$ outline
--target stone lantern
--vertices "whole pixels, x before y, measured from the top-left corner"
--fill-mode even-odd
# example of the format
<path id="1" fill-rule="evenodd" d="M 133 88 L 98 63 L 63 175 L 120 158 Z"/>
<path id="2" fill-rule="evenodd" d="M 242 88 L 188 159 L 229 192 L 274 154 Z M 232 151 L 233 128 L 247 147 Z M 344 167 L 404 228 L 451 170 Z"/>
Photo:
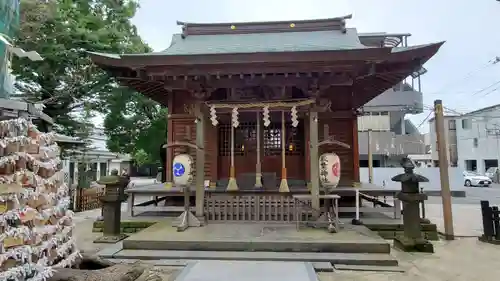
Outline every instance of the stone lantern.
<path id="1" fill-rule="evenodd" d="M 397 194 L 397 198 L 402 201 L 403 207 L 403 224 L 404 234 L 396 237 L 394 240 L 394 246 L 409 252 L 427 252 L 434 253 L 433 244 L 424 238 L 421 231 L 420 202 L 427 200 L 427 195 L 419 192 L 419 182 L 428 182 L 429 180 L 423 176 L 414 173 L 415 164 L 410 159 L 406 157 L 400 162 L 405 172 L 392 178 L 392 181 L 399 182 L 401 183 L 402 190 Z"/>
<path id="2" fill-rule="evenodd" d="M 129 182 L 129 178 L 116 175 L 112 175 L 101 177 L 97 184 L 105 185 L 105 194 L 100 199 L 102 204 L 103 220 L 103 236 L 93 242 L 100 243 L 115 243 L 127 237 L 127 235 L 120 233 L 121 215 L 121 203 L 127 200 L 127 196 L 124 191 Z"/>

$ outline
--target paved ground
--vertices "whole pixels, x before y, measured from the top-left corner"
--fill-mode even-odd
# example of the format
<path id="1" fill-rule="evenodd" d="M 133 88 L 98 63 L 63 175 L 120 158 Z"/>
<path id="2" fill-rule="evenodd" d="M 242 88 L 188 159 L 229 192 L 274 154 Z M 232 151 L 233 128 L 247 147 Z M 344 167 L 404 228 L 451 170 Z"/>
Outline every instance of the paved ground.
<path id="1" fill-rule="evenodd" d="M 464 187 L 461 189 L 466 191 L 466 198 L 453 198 L 453 204 L 479 204 L 479 200 L 490 200 L 491 204 L 500 205 L 500 184 L 494 184 L 487 188 L 483 187 Z M 440 203 L 441 199 L 440 197 L 429 197 L 429 203 Z"/>
<path id="2" fill-rule="evenodd" d="M 426 280 L 438 281 L 451 280 L 455 281 L 486 280 L 495 280 L 500 274 L 500 246 L 495 246 L 478 242 L 476 237 L 471 238 L 462 238 L 451 242 L 441 241 L 435 243 L 436 253 L 432 255 L 426 254 L 411 254 L 393 251 L 394 255 L 400 260 L 402 267 L 407 270 L 403 273 L 338 271 L 333 273 L 319 273 L 320 281 L 351 281 L 355 280 L 362 281 L 380 281 L 384 280 L 413 281 L 421 281 Z M 481 228 L 480 212 L 478 204 L 454 204 L 455 232 L 459 235 L 479 235 Z M 75 221 L 77 226 L 75 232 L 79 247 L 86 252 L 96 252 L 109 245 L 103 244 L 95 244 L 91 242 L 101 234 L 91 233 L 93 220 L 100 214 L 99 210 L 95 210 L 76 214 Z M 427 208 L 427 216 L 442 229 L 441 204 L 429 204 Z M 150 269 L 161 275 L 166 281 L 170 275 L 180 271 L 179 267 L 166 267 L 162 266 Z"/>
<path id="3" fill-rule="evenodd" d="M 407 271 L 403 273 L 381 272 L 365 272 L 339 271 L 332 273 L 322 273 L 318 274 L 321 281 L 387 281 L 391 280 L 406 281 L 447 281 L 496 280 L 500 274 L 500 246 L 495 246 L 478 242 L 476 237 L 462 238 L 450 242 L 444 241 L 434 242 L 436 254 L 414 254 L 404 253 L 394 250 L 394 255 L 399 259 L 401 266 Z M 475 236 L 480 235 L 482 227 L 479 205 L 479 200 L 489 200 L 493 204 L 500 205 L 500 186 L 496 185 L 490 188 L 467 188 L 467 198 L 454 198 L 453 205 L 454 226 L 456 235 L 463 236 Z M 92 223 L 100 214 L 99 209 L 76 214 L 75 218 L 76 228 L 75 233 L 80 249 L 88 253 L 94 253 L 109 245 L 103 244 L 95 244 L 91 242 L 101 234 L 92 233 Z M 439 229 L 443 231 L 442 208 L 439 197 L 430 198 L 426 208 L 427 217 L 437 224 Z M 167 281 L 174 274 L 179 273 L 180 267 L 157 266 L 150 269 Z M 141 182 L 148 183 L 152 180 L 141 180 Z M 148 196 L 139 200 L 149 200 Z"/>
<path id="4" fill-rule="evenodd" d="M 399 259 L 401 266 L 405 268 L 406 272 L 402 273 L 382 272 L 363 272 L 339 271 L 332 273 L 320 273 L 319 276 L 321 281 L 410 281 L 466 281 L 477 280 L 479 281 L 496 280 L 500 273 L 500 254 L 500 247 L 481 243 L 474 238 L 467 238 L 449 242 L 435 242 L 436 254 L 411 254 L 394 251 L 395 256 Z"/>

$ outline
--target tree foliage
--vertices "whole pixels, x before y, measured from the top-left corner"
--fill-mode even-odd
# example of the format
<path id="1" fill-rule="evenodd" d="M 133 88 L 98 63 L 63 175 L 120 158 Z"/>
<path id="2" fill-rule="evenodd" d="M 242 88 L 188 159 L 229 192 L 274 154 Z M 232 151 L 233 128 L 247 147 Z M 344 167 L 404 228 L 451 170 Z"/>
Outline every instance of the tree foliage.
<path id="1" fill-rule="evenodd" d="M 27 51 L 36 51 L 45 59 L 40 62 L 32 62 L 26 59 L 17 59 L 13 64 L 13 70 L 17 78 L 16 86 L 19 96 L 30 102 L 45 104 L 44 112 L 54 119 L 59 126 L 61 133 L 74 136 L 81 128 L 81 116 L 88 105 L 92 105 L 92 109 L 105 115 L 105 130 L 110 136 L 108 147 L 112 152 L 130 153 L 141 148 L 149 155 L 148 162 L 155 161 L 155 156 L 158 145 L 148 142 L 159 138 L 158 142 L 163 142 L 166 128 L 165 111 L 157 104 L 132 90 L 119 86 L 114 79 L 90 61 L 88 51 L 107 53 L 143 53 L 152 51 L 138 35 L 136 27 L 130 21 L 138 8 L 137 0 L 54 0 L 50 1 L 28 0 L 21 0 L 21 17 L 20 29 L 15 45 Z M 150 148 L 156 146 L 155 151 Z"/>
<path id="2" fill-rule="evenodd" d="M 112 79 L 90 61 L 87 51 L 118 53 L 127 52 L 142 52 L 149 51 L 148 46 L 142 42 L 134 26 L 130 24 L 130 19 L 134 14 L 138 5 L 133 1 L 97 0 L 93 1 L 55 0 L 47 2 L 35 0 L 21 0 L 21 18 L 20 29 L 15 45 L 25 50 L 36 51 L 45 59 L 41 62 L 31 62 L 27 59 L 19 59 L 13 63 L 13 69 L 17 79 L 16 87 L 24 99 L 31 102 L 43 102 L 45 106 L 45 112 L 64 128 L 64 133 L 73 135 L 78 123 L 75 116 L 69 113 L 81 110 L 84 104 L 97 102 L 100 94 L 111 91 L 115 86 Z"/>
<path id="3" fill-rule="evenodd" d="M 108 137 L 107 144 L 108 148 L 112 151 L 133 155 L 142 150 L 148 155 L 147 159 L 142 159 L 141 164 L 159 163 L 161 157 L 158 153 L 160 145 L 166 140 L 166 119 L 167 109 L 162 107 L 138 93 L 132 93 L 124 91 L 115 91 L 109 95 L 105 108 L 103 107 L 107 112 L 104 123 Z M 128 98 L 124 97 L 126 94 Z"/>

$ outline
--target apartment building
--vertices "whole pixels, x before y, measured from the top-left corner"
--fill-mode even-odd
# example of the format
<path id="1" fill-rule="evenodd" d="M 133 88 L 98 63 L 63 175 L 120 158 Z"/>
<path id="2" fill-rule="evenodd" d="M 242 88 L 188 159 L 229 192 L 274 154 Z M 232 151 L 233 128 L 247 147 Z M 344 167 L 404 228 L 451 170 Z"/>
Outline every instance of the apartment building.
<path id="1" fill-rule="evenodd" d="M 462 115 L 449 115 L 445 116 L 445 139 L 447 143 L 447 153 L 450 165 L 459 167 L 464 170 L 484 172 L 491 167 L 498 167 L 500 159 L 500 104 L 476 110 Z M 429 128 L 432 146 L 432 158 L 436 165 L 439 161 L 437 152 L 435 128 L 435 119 L 429 121 Z"/>
<path id="2" fill-rule="evenodd" d="M 386 167 L 395 166 L 399 167 L 401 158 L 409 154 L 425 154 L 426 152 L 424 136 L 420 134 L 418 130 L 410 120 L 406 120 L 405 116 L 409 114 L 418 114 L 423 112 L 423 95 L 421 91 L 421 75 L 425 74 L 426 70 L 422 68 L 400 83 L 369 102 L 362 107 L 363 115 L 358 117 L 358 133 L 360 160 L 360 167 L 368 167 L 368 130 L 372 130 L 371 148 L 373 155 L 373 167 Z M 389 47 L 406 46 L 410 34 L 366 33 L 362 33 L 359 35 L 361 43 L 367 46 L 385 46 Z"/>

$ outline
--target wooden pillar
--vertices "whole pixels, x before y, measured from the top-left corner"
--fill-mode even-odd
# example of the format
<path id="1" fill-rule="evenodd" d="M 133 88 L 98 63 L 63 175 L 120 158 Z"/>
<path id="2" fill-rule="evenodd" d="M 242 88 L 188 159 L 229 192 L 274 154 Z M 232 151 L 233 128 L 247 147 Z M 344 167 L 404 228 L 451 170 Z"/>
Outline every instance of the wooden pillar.
<path id="1" fill-rule="evenodd" d="M 449 170 L 447 151 L 447 142 L 445 134 L 444 117 L 442 100 L 435 100 L 434 102 L 435 120 L 436 142 L 438 153 L 440 177 L 443 213 L 445 236 L 445 240 L 454 240 L 454 232 L 452 210 L 451 194 L 449 180 Z"/>
<path id="2" fill-rule="evenodd" d="M 201 218 L 204 214 L 204 202 L 205 188 L 204 184 L 205 178 L 205 161 L 204 138 L 205 129 L 204 126 L 205 119 L 201 109 L 201 104 L 197 102 L 195 105 L 196 139 L 196 146 L 200 149 L 197 149 L 196 154 L 196 193 L 196 216 Z"/>
<path id="3" fill-rule="evenodd" d="M 320 186 L 319 179 L 319 166 L 318 143 L 318 113 L 312 110 L 309 114 L 309 143 L 310 159 L 309 157 L 310 165 L 311 188 L 312 202 L 312 208 L 319 210 L 320 206 L 319 197 L 319 190 Z"/>
<path id="4" fill-rule="evenodd" d="M 353 169 L 354 173 L 353 178 L 353 185 L 360 182 L 359 167 L 359 150 L 358 129 L 358 120 L 356 116 L 354 119 L 353 117 L 352 128 L 352 145 L 351 143 L 353 162 Z"/>
<path id="5" fill-rule="evenodd" d="M 256 168 L 256 178 L 255 187 L 257 188 L 261 188 L 262 186 L 262 177 L 261 156 L 261 123 L 259 111 L 257 111 L 256 114 L 256 151 L 257 155 Z"/>
<path id="6" fill-rule="evenodd" d="M 369 183 L 372 184 L 373 182 L 373 161 L 372 142 L 372 130 L 370 129 L 368 129 L 367 134 L 367 140 L 368 164 L 368 169 Z"/>
<path id="7" fill-rule="evenodd" d="M 165 187 L 168 189 L 172 187 L 172 173 L 173 157 L 174 151 L 173 147 L 167 147 L 166 150 L 166 161 L 164 173 L 166 173 L 166 180 Z M 171 117 L 172 110 L 173 106 L 173 97 L 169 97 L 168 103 L 167 126 L 167 144 L 169 144 L 173 143 L 174 139 L 174 127 L 173 120 Z"/>

